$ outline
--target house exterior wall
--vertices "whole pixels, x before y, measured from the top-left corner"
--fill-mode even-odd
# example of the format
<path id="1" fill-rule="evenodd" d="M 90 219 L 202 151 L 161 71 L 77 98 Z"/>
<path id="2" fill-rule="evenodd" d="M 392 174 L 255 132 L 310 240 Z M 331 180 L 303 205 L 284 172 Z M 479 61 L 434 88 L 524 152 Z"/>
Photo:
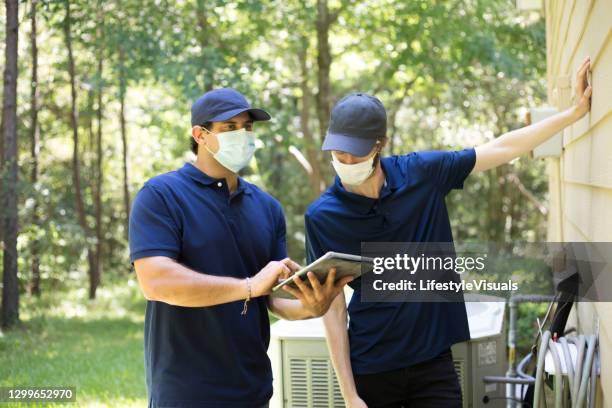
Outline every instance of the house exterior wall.
<path id="1" fill-rule="evenodd" d="M 561 110 L 571 106 L 577 70 L 587 55 L 591 57 L 591 81 L 593 88 L 591 112 L 582 119 L 563 131 L 563 151 L 560 158 L 548 158 L 550 208 L 548 224 L 548 241 L 583 242 L 612 242 L 612 0 L 545 0 L 543 5 L 546 22 L 548 98 L 549 104 Z M 599 394 L 602 407 L 612 407 L 612 303 L 583 303 L 577 304 L 572 320 L 581 333 L 589 334 L 594 332 L 599 321 L 599 337 L 602 366 Z"/>

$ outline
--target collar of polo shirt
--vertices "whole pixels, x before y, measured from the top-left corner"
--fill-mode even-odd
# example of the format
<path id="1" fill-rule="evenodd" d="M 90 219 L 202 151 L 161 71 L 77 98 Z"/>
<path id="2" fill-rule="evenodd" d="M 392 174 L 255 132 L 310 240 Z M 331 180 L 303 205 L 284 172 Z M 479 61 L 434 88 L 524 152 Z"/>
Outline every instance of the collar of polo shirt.
<path id="1" fill-rule="evenodd" d="M 185 172 L 188 176 L 198 183 L 203 184 L 209 186 L 213 184 L 217 185 L 217 183 L 225 183 L 225 179 L 216 179 L 209 176 L 190 163 L 186 163 L 181 170 Z M 235 194 L 240 192 L 244 192 L 246 194 L 251 194 L 250 186 L 240 177 L 238 177 L 238 183 L 237 188 Z"/>

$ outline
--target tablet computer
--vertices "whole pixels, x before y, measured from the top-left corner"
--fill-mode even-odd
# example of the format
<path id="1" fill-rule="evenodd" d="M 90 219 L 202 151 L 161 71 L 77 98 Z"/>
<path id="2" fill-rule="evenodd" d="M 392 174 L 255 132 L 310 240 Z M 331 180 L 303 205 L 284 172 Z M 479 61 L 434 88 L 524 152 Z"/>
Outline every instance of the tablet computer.
<path id="1" fill-rule="evenodd" d="M 308 271 L 312 271 L 318 279 L 320 283 L 324 283 L 331 268 L 336 268 L 336 281 L 345 276 L 352 276 L 356 278 L 367 272 L 372 271 L 373 259 L 356 255 L 333 252 L 328 252 L 310 264 L 301 269 L 288 278 L 281 282 L 272 289 L 272 296 L 276 296 L 280 297 L 294 299 L 293 295 L 282 289 L 283 286 L 288 285 L 297 288 L 293 280 L 298 275 L 308 287 L 312 287 L 306 275 Z"/>

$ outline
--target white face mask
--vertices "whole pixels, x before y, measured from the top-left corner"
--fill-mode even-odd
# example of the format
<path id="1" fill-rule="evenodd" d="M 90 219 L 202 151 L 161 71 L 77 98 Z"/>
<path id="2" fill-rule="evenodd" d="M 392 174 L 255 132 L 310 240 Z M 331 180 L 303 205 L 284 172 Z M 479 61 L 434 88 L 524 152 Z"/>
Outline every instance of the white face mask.
<path id="1" fill-rule="evenodd" d="M 345 164 L 339 161 L 332 151 L 332 165 L 344 185 L 358 186 L 367 180 L 370 177 L 374 170 L 374 159 L 376 154 L 369 158 L 369 159 L 359 163 L 353 164 Z"/>
<path id="2" fill-rule="evenodd" d="M 249 164 L 255 152 L 255 137 L 252 131 L 247 131 L 243 128 L 233 131 L 217 133 L 219 148 L 216 153 L 212 152 L 205 144 L 205 147 L 221 165 L 236 173 Z"/>

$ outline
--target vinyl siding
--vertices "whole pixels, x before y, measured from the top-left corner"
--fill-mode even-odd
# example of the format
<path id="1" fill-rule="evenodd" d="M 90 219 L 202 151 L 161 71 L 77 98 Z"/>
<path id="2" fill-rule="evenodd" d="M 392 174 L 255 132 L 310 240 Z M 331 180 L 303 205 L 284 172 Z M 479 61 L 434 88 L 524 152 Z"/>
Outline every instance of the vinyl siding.
<path id="1" fill-rule="evenodd" d="M 559 159 L 548 159 L 550 208 L 548 224 L 548 237 L 550 241 L 612 241 L 612 0 L 544 0 L 544 12 L 546 20 L 548 96 L 549 104 L 561 110 L 571 106 L 576 72 L 585 56 L 590 55 L 592 62 L 591 82 L 594 90 L 591 113 L 563 131 L 563 153 Z M 591 333 L 596 329 L 595 322 L 599 320 L 602 367 L 599 394 L 602 407 L 612 407 L 612 303 L 579 303 L 572 321 L 582 333 Z"/>

